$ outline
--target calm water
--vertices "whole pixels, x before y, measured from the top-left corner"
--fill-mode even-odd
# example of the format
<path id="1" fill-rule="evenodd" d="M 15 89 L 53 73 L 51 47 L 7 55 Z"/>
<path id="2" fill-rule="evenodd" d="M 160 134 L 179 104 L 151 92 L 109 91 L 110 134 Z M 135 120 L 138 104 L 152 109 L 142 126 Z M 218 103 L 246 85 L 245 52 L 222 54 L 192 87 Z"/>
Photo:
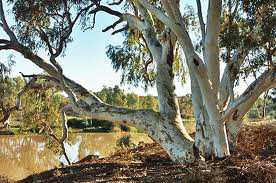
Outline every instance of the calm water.
<path id="1" fill-rule="evenodd" d="M 47 138 L 42 136 L 8 136 L 0 136 L 0 175 L 9 177 L 16 180 L 20 180 L 33 173 L 39 172 L 53 168 L 56 166 L 59 167 L 61 163 L 65 163 L 64 157 L 56 154 L 50 150 L 46 146 Z M 100 153 L 101 157 L 108 156 L 115 150 L 116 145 L 116 141 L 121 137 L 128 134 L 124 133 L 97 133 L 91 134 L 77 134 L 72 143 L 70 144 L 66 144 L 66 150 L 71 161 L 75 162 L 90 154 Z M 134 133 L 130 135 L 133 143 L 137 144 L 141 141 L 148 142 L 152 142 L 150 138 L 145 134 Z"/>

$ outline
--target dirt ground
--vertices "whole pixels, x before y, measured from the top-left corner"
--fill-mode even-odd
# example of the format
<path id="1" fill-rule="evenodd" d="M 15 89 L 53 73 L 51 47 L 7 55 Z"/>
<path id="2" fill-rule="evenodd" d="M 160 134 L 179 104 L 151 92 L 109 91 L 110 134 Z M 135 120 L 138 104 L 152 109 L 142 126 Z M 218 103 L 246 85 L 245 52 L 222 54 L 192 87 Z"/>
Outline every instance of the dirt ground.
<path id="1" fill-rule="evenodd" d="M 156 144 L 147 144 L 141 143 L 136 147 L 132 149 L 126 148 L 121 148 L 113 155 L 107 158 L 98 158 L 92 155 L 86 157 L 77 163 L 63 168 L 59 168 L 32 175 L 20 181 L 20 183 L 39 182 L 129 182 L 209 182 L 231 182 L 235 183 L 262 182 L 276 182 L 276 123 L 265 124 L 244 126 L 240 132 L 237 149 L 231 156 L 221 161 L 210 160 L 205 163 L 197 163 L 186 165 L 174 164 L 160 146 Z M 2 182 L 12 182 L 7 179 L 2 178 Z"/>

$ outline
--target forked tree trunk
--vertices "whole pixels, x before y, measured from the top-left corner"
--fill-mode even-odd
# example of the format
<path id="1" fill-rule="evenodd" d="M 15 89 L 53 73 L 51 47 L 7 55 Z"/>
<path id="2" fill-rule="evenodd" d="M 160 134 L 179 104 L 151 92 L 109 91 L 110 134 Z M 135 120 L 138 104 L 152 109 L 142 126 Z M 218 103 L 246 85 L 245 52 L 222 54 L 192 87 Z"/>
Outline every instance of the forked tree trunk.
<path id="1" fill-rule="evenodd" d="M 195 142 L 195 146 L 198 148 L 201 155 L 208 159 L 214 155 L 213 144 L 213 140 L 212 133 L 207 112 L 204 106 L 202 97 L 201 92 L 194 74 L 190 73 L 192 94 L 193 109 L 195 118 L 196 125 Z"/>

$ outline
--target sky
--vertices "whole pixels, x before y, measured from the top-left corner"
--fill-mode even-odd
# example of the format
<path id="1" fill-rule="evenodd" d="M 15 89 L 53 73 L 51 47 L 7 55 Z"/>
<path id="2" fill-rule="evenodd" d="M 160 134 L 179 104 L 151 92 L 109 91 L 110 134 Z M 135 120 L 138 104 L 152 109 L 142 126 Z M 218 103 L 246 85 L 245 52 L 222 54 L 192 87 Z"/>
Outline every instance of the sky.
<path id="1" fill-rule="evenodd" d="M 59 62 L 63 68 L 64 74 L 93 92 L 102 90 L 103 86 L 113 87 L 117 84 L 127 92 L 133 92 L 140 95 L 157 95 L 156 87 L 150 88 L 146 93 L 142 87 L 135 87 L 130 85 L 120 86 L 120 79 L 121 74 L 114 71 L 112 67 L 111 62 L 106 55 L 107 47 L 110 43 L 116 45 L 121 43 L 124 39 L 121 34 L 111 35 L 111 31 L 103 33 L 102 30 L 116 21 L 118 19 L 104 13 L 98 13 L 96 20 L 96 24 L 94 29 L 83 32 L 78 28 L 74 29 L 72 35 L 74 41 L 68 45 L 65 56 L 58 59 Z M 6 51 L 0 51 L 0 60 L 1 62 L 5 61 L 9 54 L 14 54 L 14 59 L 16 62 L 11 74 L 13 76 L 20 76 L 19 72 L 23 72 L 25 74 L 38 74 L 42 72 L 42 70 L 28 60 L 24 59 L 21 55 L 14 52 Z M 183 87 L 179 82 L 176 82 L 176 92 L 178 96 L 186 95 L 187 93 L 191 93 L 189 79 Z M 204 18 L 206 21 L 207 7 L 207 0 L 202 0 L 202 9 Z M 48 60 L 48 57 L 44 50 L 41 50 L 37 53 L 44 59 Z M 12 16 L 10 12 L 6 12 L 6 16 L 8 17 L 8 21 L 13 21 Z M 186 1 L 184 2 L 189 4 L 195 7 L 196 0 L 191 1 Z M 4 33 L 0 31 L 0 38 L 2 38 Z M 182 3 L 182 8 L 185 6 Z"/>

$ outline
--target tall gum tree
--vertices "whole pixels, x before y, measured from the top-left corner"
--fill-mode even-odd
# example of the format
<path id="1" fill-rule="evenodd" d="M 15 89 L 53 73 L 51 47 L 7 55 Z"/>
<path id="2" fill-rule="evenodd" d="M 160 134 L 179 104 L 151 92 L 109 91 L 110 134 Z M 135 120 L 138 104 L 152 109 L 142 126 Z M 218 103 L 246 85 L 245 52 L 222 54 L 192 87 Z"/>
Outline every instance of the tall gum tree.
<path id="1" fill-rule="evenodd" d="M 153 4 L 146 0 L 136 0 L 128 1 L 133 7 L 135 13 L 122 13 L 112 9 L 112 5 L 121 4 L 122 0 L 103 6 L 100 1 L 84 1 L 63 0 L 51 2 L 41 1 L 35 1 L 9 0 L 13 5 L 13 11 L 16 16 L 17 26 L 13 32 L 6 20 L 2 0 L 0 0 L 0 26 L 9 38 L 0 38 L 0 50 L 13 50 L 18 52 L 45 71 L 59 87 L 65 91 L 71 99 L 72 103 L 62 109 L 62 117 L 68 107 L 80 115 L 117 122 L 127 122 L 144 130 L 164 148 L 174 162 L 183 163 L 192 162 L 199 158 L 198 150 L 203 155 L 224 158 L 230 154 L 229 146 L 234 147 L 238 132 L 244 116 L 260 95 L 267 90 L 275 86 L 276 82 L 275 69 L 275 41 L 261 42 L 268 47 L 263 51 L 270 54 L 266 57 L 271 65 L 244 91 L 240 97 L 234 98 L 234 85 L 242 65 L 248 56 L 254 56 L 251 50 L 254 46 L 248 47 L 248 43 L 256 32 L 249 34 L 244 34 L 244 38 L 238 46 L 226 46 L 228 55 L 227 65 L 221 79 L 219 67 L 221 59 L 219 57 L 223 51 L 219 46 L 221 28 L 224 26 L 221 22 L 222 11 L 225 7 L 222 1 L 209 0 L 206 27 L 201 12 L 201 1 L 197 0 L 199 20 L 202 35 L 203 57 L 197 53 L 192 42 L 185 22 L 181 13 L 179 0 L 170 0 L 152 1 Z M 105 31 L 115 27 L 120 23 L 126 21 L 128 26 L 116 32 L 130 28 L 139 31 L 142 35 L 157 67 L 156 83 L 160 105 L 160 112 L 145 109 L 139 110 L 127 109 L 106 104 L 82 86 L 63 75 L 63 71 L 57 60 L 70 40 L 70 36 L 78 20 L 85 24 L 90 17 L 93 27 L 96 14 L 101 10 L 119 18 L 114 24 L 106 28 Z M 196 120 L 196 135 L 194 141 L 188 134 L 181 119 L 179 107 L 175 91 L 173 67 L 176 47 L 177 42 L 181 45 L 190 74 L 193 102 L 193 107 Z M 239 1 L 228 1 L 230 16 L 238 12 L 237 8 L 230 8 L 242 6 L 239 11 L 249 10 L 245 7 L 253 7 L 253 9 L 260 9 L 267 8 L 272 15 L 275 10 L 273 3 L 263 4 L 251 4 L 247 2 L 243 4 Z M 33 51 L 38 46 L 46 48 L 50 55 L 50 60 L 46 61 Z M 153 16 L 163 22 L 165 27 L 160 37 L 156 35 Z M 62 142 L 67 138 L 66 121 L 62 118 L 65 132 L 62 138 Z M 228 22 L 234 23 L 234 18 L 229 18 Z M 224 34 L 228 37 L 232 34 Z M 273 19 L 275 15 L 269 17 Z M 72 7 L 76 7 L 74 11 Z"/>

